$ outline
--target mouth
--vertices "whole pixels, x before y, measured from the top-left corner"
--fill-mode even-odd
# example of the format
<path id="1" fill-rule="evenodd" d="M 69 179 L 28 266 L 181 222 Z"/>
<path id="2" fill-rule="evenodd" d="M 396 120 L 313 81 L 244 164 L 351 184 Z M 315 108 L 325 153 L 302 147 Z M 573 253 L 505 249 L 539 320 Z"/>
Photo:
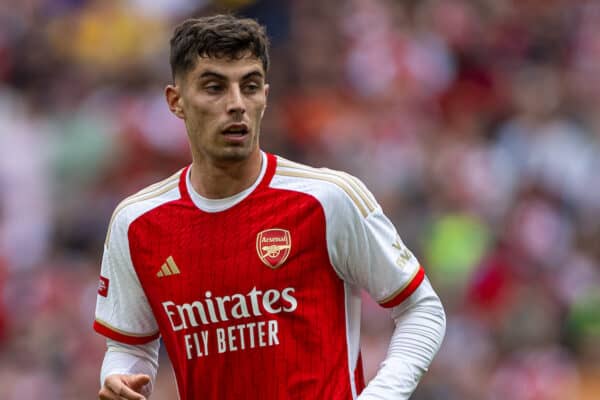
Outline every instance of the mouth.
<path id="1" fill-rule="evenodd" d="M 230 138 L 242 138 L 246 136 L 249 132 L 248 126 L 245 124 L 240 124 L 232 124 L 227 126 L 222 130 L 222 134 Z"/>

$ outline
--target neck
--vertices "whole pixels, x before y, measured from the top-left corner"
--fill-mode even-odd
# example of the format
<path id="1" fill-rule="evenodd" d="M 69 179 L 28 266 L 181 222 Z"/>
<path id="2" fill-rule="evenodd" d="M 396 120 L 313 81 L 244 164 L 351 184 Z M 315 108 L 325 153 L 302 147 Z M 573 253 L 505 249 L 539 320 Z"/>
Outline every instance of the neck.
<path id="1" fill-rule="evenodd" d="M 262 161 L 262 153 L 258 150 L 251 154 L 248 158 L 238 161 L 228 161 L 216 162 L 211 160 L 201 159 L 194 159 L 192 163 L 190 180 L 193 188 L 197 193 L 204 197 L 211 199 L 218 199 L 232 196 L 250 187 L 256 180 L 260 173 Z"/>

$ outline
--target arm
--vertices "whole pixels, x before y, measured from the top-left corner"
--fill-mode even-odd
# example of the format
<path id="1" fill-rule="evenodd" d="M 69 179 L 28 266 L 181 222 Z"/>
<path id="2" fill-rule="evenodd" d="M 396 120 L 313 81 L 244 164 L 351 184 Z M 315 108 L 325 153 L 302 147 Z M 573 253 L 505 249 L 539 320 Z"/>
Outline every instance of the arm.
<path id="1" fill-rule="evenodd" d="M 359 400 L 408 399 L 415 389 L 421 377 L 427 370 L 430 363 L 440 347 L 445 331 L 445 315 L 441 302 L 426 278 L 417 290 L 406 300 L 392 309 L 392 316 L 396 326 L 391 339 L 387 355 L 375 377 L 371 380 L 359 397 Z"/>
<path id="2" fill-rule="evenodd" d="M 355 196 L 333 196 L 331 201 L 326 202 L 325 212 L 327 221 L 328 248 L 332 263 L 341 279 L 355 288 L 365 289 L 381 306 L 391 309 L 393 318 L 396 325 L 386 357 L 376 376 L 365 389 L 359 398 L 363 400 L 386 399 L 408 399 L 431 362 L 441 343 L 445 330 L 445 315 L 440 301 L 425 276 L 425 271 L 411 251 L 405 246 L 393 225 L 371 194 L 360 181 L 354 179 Z"/>
<path id="3" fill-rule="evenodd" d="M 114 216 L 105 245 L 102 261 L 100 281 L 96 305 L 94 329 L 107 338 L 107 352 L 102 366 L 100 400 L 122 399 L 141 400 L 146 399 L 142 394 L 150 394 L 152 387 L 152 382 L 156 374 L 159 343 L 158 327 L 131 260 L 128 232 L 129 223 L 132 219 L 127 216 L 128 208 Z"/>
<path id="4" fill-rule="evenodd" d="M 105 400 L 119 399 L 119 395 L 129 399 L 142 400 L 150 396 L 156 376 L 158 365 L 159 339 L 142 345 L 130 345 L 107 339 L 107 351 L 102 366 L 100 379 L 102 388 L 99 393 L 100 399 Z"/>

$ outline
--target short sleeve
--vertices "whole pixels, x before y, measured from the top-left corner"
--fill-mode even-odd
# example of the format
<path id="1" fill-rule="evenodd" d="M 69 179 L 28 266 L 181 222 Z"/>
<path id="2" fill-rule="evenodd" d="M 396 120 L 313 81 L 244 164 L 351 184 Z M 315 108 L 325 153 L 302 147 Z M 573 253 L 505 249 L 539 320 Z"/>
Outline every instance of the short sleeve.
<path id="1" fill-rule="evenodd" d="M 94 329 L 99 333 L 109 338 L 128 344 L 141 344 L 149 342 L 159 337 L 158 326 L 132 263 L 127 233 L 129 224 L 126 217 L 126 210 L 122 210 L 112 221 L 109 233 L 104 249 L 95 314 Z"/>
<path id="2" fill-rule="evenodd" d="M 360 182 L 360 189 L 363 193 L 362 198 L 372 203 L 369 212 L 365 214 L 350 197 L 342 195 L 336 196 L 334 207 L 328 207 L 330 215 L 327 216 L 327 231 L 328 249 L 332 263 L 338 273 L 346 282 L 364 289 L 383 307 L 394 307 L 410 296 L 424 280 L 425 272 L 414 255 L 404 244 L 391 221 L 386 216 L 369 191 Z"/>

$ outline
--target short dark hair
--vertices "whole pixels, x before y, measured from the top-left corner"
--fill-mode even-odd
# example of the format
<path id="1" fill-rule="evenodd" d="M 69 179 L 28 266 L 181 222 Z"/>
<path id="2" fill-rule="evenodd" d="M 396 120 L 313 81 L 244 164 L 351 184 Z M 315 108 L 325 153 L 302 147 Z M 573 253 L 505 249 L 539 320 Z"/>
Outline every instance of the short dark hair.
<path id="1" fill-rule="evenodd" d="M 259 59 L 262 63 L 265 73 L 269 70 L 269 42 L 265 28 L 253 19 L 236 17 L 232 15 L 216 15 L 214 16 L 187 19 L 175 28 L 173 35 L 170 41 L 170 58 L 171 70 L 173 79 L 180 74 L 184 74 L 194 67 L 198 57 L 222 58 L 237 59 L 244 57 L 248 52 Z"/>

